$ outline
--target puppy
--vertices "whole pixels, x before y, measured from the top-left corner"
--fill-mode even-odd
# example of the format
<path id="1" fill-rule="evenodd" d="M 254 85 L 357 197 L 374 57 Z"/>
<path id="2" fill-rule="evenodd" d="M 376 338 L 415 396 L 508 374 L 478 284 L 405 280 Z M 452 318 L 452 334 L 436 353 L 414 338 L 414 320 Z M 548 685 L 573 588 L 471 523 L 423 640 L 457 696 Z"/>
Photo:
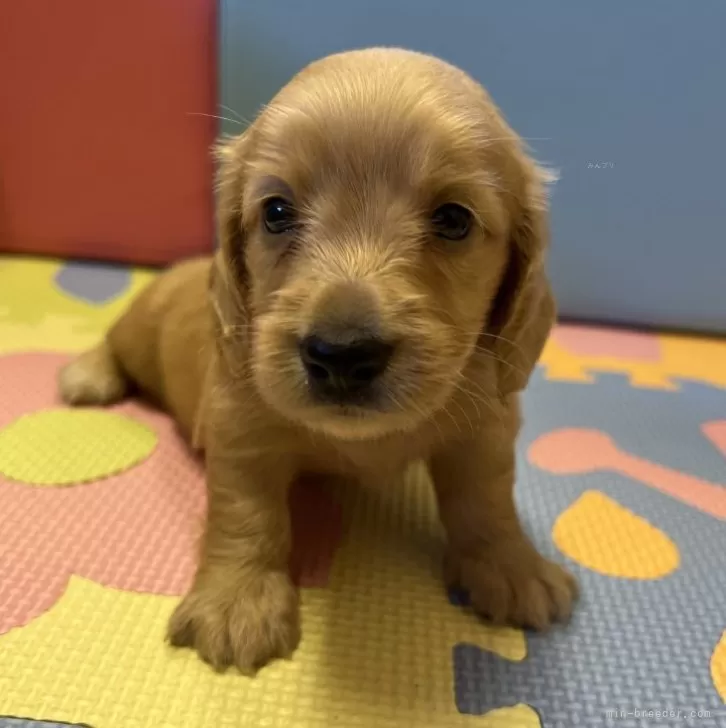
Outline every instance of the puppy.
<path id="1" fill-rule="evenodd" d="M 436 58 L 404 50 L 372 49 L 334 55 L 310 65 L 289 83 L 243 134 L 223 145 L 219 154 L 218 251 L 214 258 L 183 263 L 161 276 L 144 291 L 96 349 L 82 355 L 60 374 L 61 395 L 71 404 L 108 404 L 137 388 L 167 409 L 206 456 L 209 508 L 200 564 L 191 590 L 172 616 L 168 634 L 173 645 L 192 647 L 217 669 L 231 664 L 248 673 L 274 658 L 291 655 L 300 638 L 298 596 L 287 572 L 291 544 L 288 487 L 302 473 L 333 473 L 382 484 L 422 459 L 428 464 L 448 540 L 445 578 L 468 589 L 473 606 L 491 621 L 541 629 L 568 615 L 577 589 L 571 575 L 539 554 L 525 536 L 514 505 L 515 442 L 520 422 L 518 392 L 524 388 L 553 323 L 554 307 L 542 263 L 547 241 L 546 173 L 527 157 L 520 142 L 481 86 L 463 72 Z"/>

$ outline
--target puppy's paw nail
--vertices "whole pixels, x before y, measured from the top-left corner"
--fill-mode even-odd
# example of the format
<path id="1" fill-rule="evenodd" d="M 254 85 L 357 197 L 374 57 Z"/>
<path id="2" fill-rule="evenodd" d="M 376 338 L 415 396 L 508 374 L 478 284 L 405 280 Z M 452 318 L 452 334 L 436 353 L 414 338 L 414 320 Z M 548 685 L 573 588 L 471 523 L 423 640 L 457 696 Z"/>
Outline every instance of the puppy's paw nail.
<path id="1" fill-rule="evenodd" d="M 222 587 L 199 585 L 178 606 L 169 623 L 168 638 L 173 646 L 194 648 L 201 658 L 216 670 L 221 671 L 234 664 L 244 675 L 252 675 L 271 660 L 290 657 L 300 641 L 299 605 L 297 591 L 287 576 L 278 572 L 271 572 L 257 577 L 252 581 L 239 584 L 233 589 L 221 579 Z"/>
<path id="2" fill-rule="evenodd" d="M 457 572 L 462 586 L 469 592 L 472 605 L 481 615 L 495 623 L 539 630 L 547 629 L 553 622 L 568 620 L 578 593 L 577 581 L 565 568 L 542 557 L 532 548 L 527 546 L 515 548 L 488 549 L 475 556 L 458 560 Z"/>

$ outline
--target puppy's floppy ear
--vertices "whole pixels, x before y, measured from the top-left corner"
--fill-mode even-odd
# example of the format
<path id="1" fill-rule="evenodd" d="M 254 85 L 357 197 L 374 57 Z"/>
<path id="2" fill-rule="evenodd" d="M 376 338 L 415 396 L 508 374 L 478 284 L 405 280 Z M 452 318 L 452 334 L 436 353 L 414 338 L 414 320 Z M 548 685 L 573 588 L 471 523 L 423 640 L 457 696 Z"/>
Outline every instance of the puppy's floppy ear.
<path id="1" fill-rule="evenodd" d="M 516 201 L 516 209 L 510 233 L 510 258 L 494 302 L 485 343 L 494 353 L 497 359 L 497 382 L 499 394 L 506 395 L 524 389 L 543 349 L 556 316 L 555 305 L 545 270 L 545 254 L 549 240 L 547 184 L 555 182 L 555 175 L 537 166 L 528 160 L 524 160 L 525 175 L 521 193 Z"/>
<path id="2" fill-rule="evenodd" d="M 247 132 L 239 136 L 220 143 L 214 151 L 217 163 L 216 200 L 217 251 L 211 268 L 209 282 L 210 300 L 214 309 L 217 327 L 222 332 L 238 321 L 245 311 L 245 293 L 247 286 L 244 243 L 244 233 L 242 225 L 242 210 L 244 179 L 244 154 Z"/>
<path id="3" fill-rule="evenodd" d="M 247 142 L 248 132 L 241 135 L 222 142 L 216 147 L 215 156 L 217 162 L 216 197 L 216 209 L 217 241 L 221 254 L 227 263 L 231 265 L 234 272 L 242 274 L 244 270 L 244 256 L 243 233 L 241 221 L 244 178 L 244 152 Z"/>

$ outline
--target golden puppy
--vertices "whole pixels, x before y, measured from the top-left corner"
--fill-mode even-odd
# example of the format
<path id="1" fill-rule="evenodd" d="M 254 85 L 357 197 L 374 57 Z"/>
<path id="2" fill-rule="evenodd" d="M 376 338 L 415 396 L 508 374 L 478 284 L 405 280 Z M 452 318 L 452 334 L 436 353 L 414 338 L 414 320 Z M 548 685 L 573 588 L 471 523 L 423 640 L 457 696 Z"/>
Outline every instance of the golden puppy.
<path id="1" fill-rule="evenodd" d="M 291 541 L 287 489 L 300 473 L 334 473 L 385 484 L 415 461 L 428 462 L 448 540 L 447 578 L 469 590 L 474 607 L 493 621 L 542 628 L 569 613 L 576 589 L 570 574 L 540 556 L 523 533 L 513 500 L 519 391 L 524 388 L 553 322 L 554 307 L 542 265 L 547 235 L 545 173 L 533 163 L 484 90 L 463 72 L 435 58 L 403 50 L 373 49 L 335 55 L 310 65 L 282 90 L 247 131 L 221 148 L 218 215 L 220 249 L 214 259 L 183 263 L 160 277 L 137 299 L 99 347 L 81 356 L 61 373 L 60 387 L 67 402 L 101 404 L 118 400 L 133 385 L 166 407 L 205 453 L 210 507 L 201 560 L 192 590 L 176 610 L 168 631 L 173 644 L 193 647 L 216 668 L 232 664 L 246 672 L 294 650 L 300 637 L 298 596 L 287 572 Z"/>

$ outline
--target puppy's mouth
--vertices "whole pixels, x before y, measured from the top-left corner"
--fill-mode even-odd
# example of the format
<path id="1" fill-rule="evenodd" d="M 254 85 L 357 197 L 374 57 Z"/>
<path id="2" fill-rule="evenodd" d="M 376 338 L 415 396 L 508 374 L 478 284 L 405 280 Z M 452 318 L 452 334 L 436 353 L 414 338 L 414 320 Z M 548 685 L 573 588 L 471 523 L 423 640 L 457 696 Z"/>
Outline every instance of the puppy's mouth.
<path id="1" fill-rule="evenodd" d="M 254 370 L 259 392 L 267 403 L 288 419 L 304 427 L 343 439 L 374 439 L 391 433 L 413 430 L 445 403 L 452 390 L 454 375 L 463 360 L 455 341 L 450 341 L 434 327 L 429 327 L 423 336 L 415 320 L 397 321 L 395 326 L 346 326 L 330 332 L 330 325 L 311 326 L 302 336 L 289 325 L 281 326 L 277 317 L 270 317 L 258 325 L 254 351 Z"/>
<path id="2" fill-rule="evenodd" d="M 383 394 L 382 381 L 395 352 L 395 344 L 377 337 L 369 336 L 356 337 L 345 343 L 333 342 L 315 335 L 305 337 L 299 344 L 300 358 L 304 367 L 311 397 L 318 403 L 333 408 L 340 416 L 359 417 L 366 412 L 381 411 Z"/>

